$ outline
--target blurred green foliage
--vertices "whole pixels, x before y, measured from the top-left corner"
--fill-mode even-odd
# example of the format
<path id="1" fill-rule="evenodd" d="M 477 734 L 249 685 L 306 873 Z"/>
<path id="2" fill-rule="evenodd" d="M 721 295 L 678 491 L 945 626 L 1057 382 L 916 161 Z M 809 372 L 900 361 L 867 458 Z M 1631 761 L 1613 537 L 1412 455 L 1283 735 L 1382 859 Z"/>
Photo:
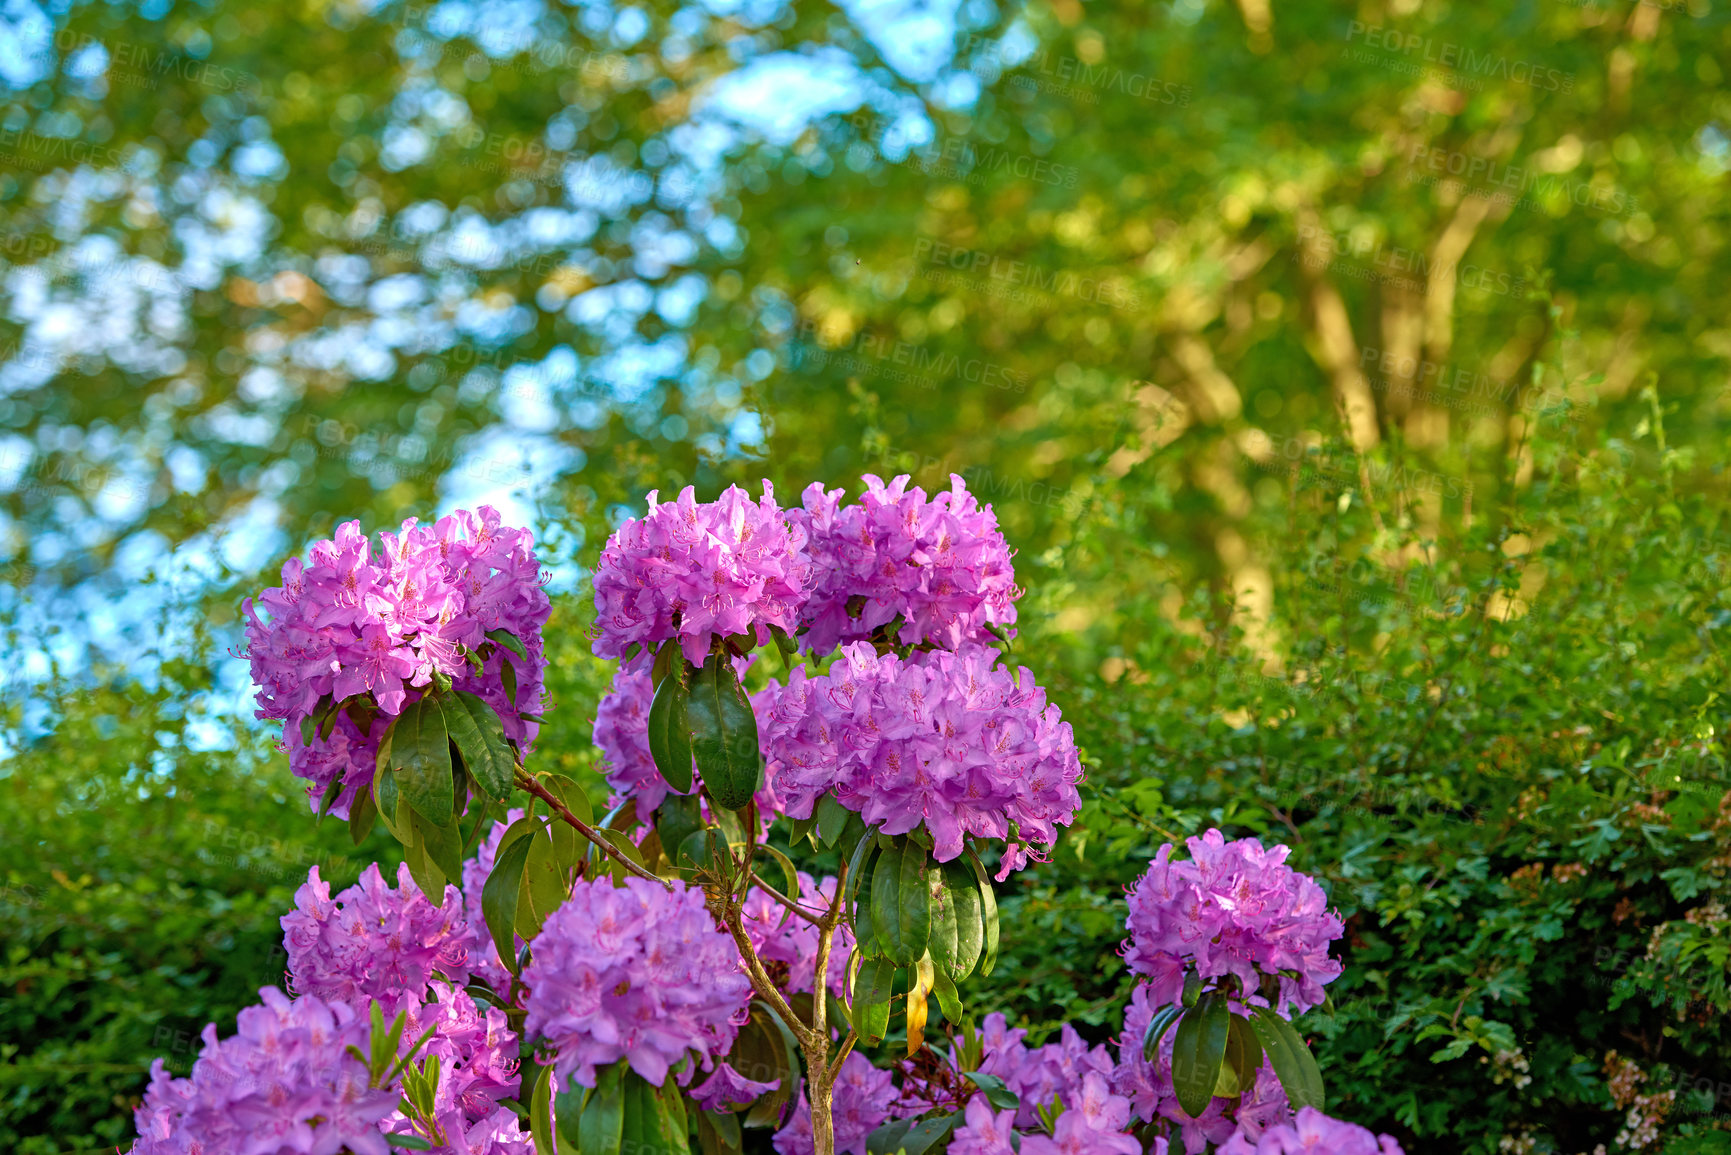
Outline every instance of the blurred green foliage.
<path id="1" fill-rule="evenodd" d="M 1341 1112 L 1422 1152 L 1617 1149 L 1608 1054 L 1637 1062 L 1645 1091 L 1676 1090 L 1662 1133 L 1669 1153 L 1731 1150 L 1724 673 L 1728 230 L 1730 9 L 1711 0 L 1470 5 L 1414 0 L 1325 5 L 969 0 L 931 21 L 880 5 L 236 5 L 67 5 L 13 24 L 0 105 L 0 603 L 8 630 L 0 794 L 0 1150 L 56 1155 L 122 1143 L 152 1055 L 184 1071 L 199 1031 L 282 979 L 277 920 L 311 863 L 340 883 L 387 849 L 311 823 L 297 785 L 241 703 L 232 645 L 239 593 L 340 517 L 380 529 L 445 501 L 527 493 L 562 588 L 551 632 L 548 724 L 535 755 L 596 782 L 588 719 L 610 673 L 587 655 L 579 568 L 646 491 L 773 479 L 780 495 L 906 470 L 930 488 L 962 472 L 1019 549 L 1024 650 L 1088 753 L 1087 805 L 1050 865 L 1023 874 L 1006 895 L 1007 963 L 969 994 L 1034 1026 L 1111 1036 L 1125 991 L 1119 893 L 1160 843 L 1213 824 L 1288 842 L 1349 919 L 1334 1013 L 1308 1020 Z"/>

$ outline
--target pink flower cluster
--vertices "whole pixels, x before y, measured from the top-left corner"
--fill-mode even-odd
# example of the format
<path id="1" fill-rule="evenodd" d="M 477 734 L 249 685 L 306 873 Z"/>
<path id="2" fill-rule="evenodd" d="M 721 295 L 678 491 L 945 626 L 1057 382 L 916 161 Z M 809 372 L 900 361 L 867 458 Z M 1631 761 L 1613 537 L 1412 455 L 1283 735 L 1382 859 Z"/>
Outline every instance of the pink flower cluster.
<path id="1" fill-rule="evenodd" d="M 454 1154 L 467 1155 L 470 1149 L 490 1155 L 504 1155 L 512 1143 L 529 1143 L 529 1137 L 519 1131 L 516 1113 L 499 1106 L 500 1100 L 518 1095 L 517 1037 L 508 1027 L 504 1011 L 492 1006 L 481 1012 L 466 991 L 435 980 L 432 986 L 433 1001 L 410 1004 L 404 1035 L 404 1050 L 432 1027 L 434 1033 L 414 1056 L 413 1063 L 424 1067 L 429 1057 L 439 1058 L 440 1077 L 434 1098 L 434 1121 Z M 412 1132 L 409 1119 L 398 1110 L 383 1122 L 387 1132 Z M 478 1136 L 485 1136 L 489 1147 L 477 1143 Z"/>
<path id="2" fill-rule="evenodd" d="M 436 973 L 459 985 L 470 977 L 469 952 L 478 944 L 457 889 L 447 885 L 443 905 L 434 907 L 414 882 L 405 863 L 398 868 L 398 889 L 387 887 L 376 863 L 368 866 L 356 884 L 330 897 L 330 885 L 320 878 L 317 865 L 310 869 L 307 882 L 296 892 L 296 909 L 281 918 L 291 986 L 298 993 L 353 1005 L 362 1010 L 377 999 L 392 1016 L 407 1003 L 419 1004 Z"/>
<path id="3" fill-rule="evenodd" d="M 1130 893 L 1126 958 L 1129 969 L 1150 979 L 1150 997 L 1155 1006 L 1180 1002 L 1186 967 L 1193 967 L 1204 981 L 1234 975 L 1251 1002 L 1265 1002 L 1257 993 L 1263 976 L 1280 976 L 1276 1009 L 1289 1018 L 1323 1002 L 1323 985 L 1339 977 L 1343 966 L 1328 954 L 1329 943 L 1343 935 L 1342 922 L 1327 909 L 1327 896 L 1313 879 L 1284 865 L 1289 849 L 1281 844 L 1267 850 L 1254 838 L 1226 842 L 1218 829 L 1187 839 L 1191 860 L 1172 862 L 1172 844 L 1163 845 L 1146 873 Z"/>
<path id="4" fill-rule="evenodd" d="M 783 987 L 788 993 L 811 993 L 814 983 L 818 938 L 817 927 L 796 915 L 789 916 L 785 906 L 758 887 L 751 891 L 742 905 L 742 923 L 758 957 L 767 964 L 780 964 L 788 972 Z M 853 935 L 844 922 L 836 931 L 827 964 L 828 989 L 840 998 L 846 989 L 847 960 L 854 946 Z M 817 914 L 827 910 L 835 896 L 835 878 L 827 876 L 818 883 L 803 871 L 798 873 L 800 905 Z"/>
<path id="5" fill-rule="evenodd" d="M 806 599 L 813 568 L 804 533 L 775 502 L 772 485 L 765 481 L 762 498 L 755 502 L 740 487 L 730 486 L 715 503 L 698 503 L 690 486 L 673 502 L 659 502 L 657 492 L 650 492 L 646 517 L 626 521 L 610 538 L 601 553 L 594 579 L 597 616 L 594 653 L 602 658 L 622 658 L 634 643 L 643 647 L 630 664 L 635 668 L 648 661 L 647 653 L 676 638 L 691 665 L 700 665 L 708 654 L 712 637 L 752 633 L 759 644 L 769 642 L 771 625 L 791 634 L 798 626 L 798 611 Z"/>
<path id="6" fill-rule="evenodd" d="M 578 880 L 571 899 L 550 916 L 535 941 L 533 958 L 522 977 L 528 988 L 526 1033 L 548 1039 L 557 1048 L 556 1077 L 595 1086 L 597 1068 L 625 1057 L 634 1071 L 657 1086 L 688 1052 L 696 1055 L 705 1070 L 731 1047 L 751 991 L 732 940 L 716 926 L 706 908 L 702 891 L 677 882 L 670 891 L 651 881 L 631 877 L 618 889 L 606 881 Z"/>
<path id="7" fill-rule="evenodd" d="M 1265 1060 L 1252 1087 L 1234 1103 L 1215 1096 L 1201 1116 L 1193 1119 L 1179 1106 L 1172 1076 L 1172 1058 L 1176 1032 L 1168 1029 L 1152 1062 L 1145 1058 L 1144 1039 L 1151 1016 L 1162 1005 L 1150 997 L 1147 986 L 1136 987 L 1125 1013 L 1123 1034 L 1119 1037 L 1119 1061 L 1112 1078 L 1114 1092 L 1127 1098 L 1136 1117 L 1149 1121 L 1164 1119 L 1177 1127 L 1189 1155 L 1196 1155 L 1238 1133 L 1255 1140 L 1265 1128 L 1291 1122 L 1291 1107 L 1272 1068 Z"/>
<path id="8" fill-rule="evenodd" d="M 636 800 L 638 817 L 648 820 L 672 791 L 655 766 L 648 744 L 648 717 L 654 695 L 653 684 L 647 668 L 637 670 L 623 665 L 615 674 L 611 689 L 598 703 L 592 738 L 606 765 L 606 779 L 612 790 L 610 805 L 617 805 L 630 797 Z M 773 682 L 764 690 L 750 695 L 761 745 L 766 734 L 769 714 L 780 685 Z M 772 776 L 766 774 L 764 787 L 755 795 L 759 814 L 772 817 L 781 811 Z M 742 675 L 751 661 L 735 659 L 736 671 Z M 702 775 L 693 769 L 694 791 Z"/>
<path id="9" fill-rule="evenodd" d="M 935 858 L 947 862 L 962 853 L 964 835 L 1008 840 L 998 879 L 1027 863 L 1030 845 L 1049 846 L 1056 838 L 1055 824 L 1068 824 L 1081 804 L 1077 786 L 1083 774 L 1070 729 L 1024 667 L 1018 675 L 996 665 L 997 651 L 986 647 L 880 656 L 868 642 L 848 644 L 827 674 L 813 678 L 797 667 L 771 710 L 766 741 L 779 795 L 794 818 L 808 817 L 818 797 L 827 792 L 888 834 L 903 834 L 923 824 L 935 839 Z"/>
<path id="10" fill-rule="evenodd" d="M 534 737 L 536 725 L 520 715 L 539 701 L 544 663 L 541 635 L 551 604 L 541 586 L 529 530 L 501 527 L 498 511 L 483 506 L 477 514 L 462 510 L 427 527 L 409 518 L 398 536 L 382 535 L 378 558 L 356 521 L 340 526 L 334 539 L 314 544 L 308 565 L 293 557 L 282 568 L 282 585 L 265 590 L 256 602 L 269 616 L 261 621 L 251 598 L 246 601 L 248 650 L 261 718 L 282 719 L 292 772 L 310 781 L 309 796 L 316 805 L 328 785 L 340 777 L 345 786 L 331 810 L 344 817 L 359 785 L 372 777 L 378 743 L 391 719 L 439 673 L 450 677 L 455 687 L 481 696 L 502 716 L 506 735 L 525 747 Z M 382 714 L 367 720 L 365 731 L 343 710 L 328 738 L 302 742 L 301 725 L 327 695 L 338 703 L 363 695 Z M 529 659 L 525 662 L 496 646 L 478 674 L 467 659 L 495 628 L 511 632 L 522 642 Z M 501 666 L 512 662 L 516 693 L 506 694 Z"/>
<path id="11" fill-rule="evenodd" d="M 139 1134 L 133 1155 L 322 1155 L 345 1150 L 357 1155 L 390 1155 L 379 1125 L 394 1111 L 399 1097 L 396 1090 L 369 1088 L 366 1067 L 346 1052 L 351 1044 L 367 1054 L 368 1021 L 347 1004 L 329 1003 L 310 995 L 291 1000 L 273 987 L 260 990 L 262 1005 L 240 1010 L 235 1036 L 219 1041 L 214 1024 L 205 1027 L 203 1049 L 188 1078 L 171 1078 L 160 1058 L 152 1064 L 150 1085 L 134 1117 Z"/>
<path id="12" fill-rule="evenodd" d="M 1306 1107 L 1299 1111 L 1294 1122 L 1268 1128 L 1254 1144 L 1246 1135 L 1235 1135 L 1218 1148 L 1219 1155 L 1312 1155 L 1323 1152 L 1333 1155 L 1404 1155 L 1396 1139 L 1386 1134 L 1377 1135 L 1360 1126 L 1328 1117 L 1313 1107 Z"/>
<path id="13" fill-rule="evenodd" d="M 866 1143 L 870 1133 L 891 1117 L 888 1105 L 896 1098 L 891 1073 L 877 1068 L 856 1051 L 849 1054 L 843 1064 L 833 1089 L 834 1150 L 839 1155 L 866 1155 Z M 815 1155 L 809 1103 L 802 1087 L 792 1117 L 772 1138 L 777 1155 Z"/>
<path id="14" fill-rule="evenodd" d="M 959 475 L 951 475 L 952 489 L 929 499 L 920 487 L 908 488 L 908 475 L 897 476 L 889 485 L 869 473 L 864 478 L 867 488 L 856 505 L 841 506 L 842 489 L 826 491 L 816 482 L 803 492 L 803 508 L 790 516 L 805 527 L 818 571 L 800 620 L 808 629 L 803 642 L 813 653 L 826 654 L 839 644 L 869 637 L 876 629 L 901 617 L 899 640 L 911 646 L 926 641 L 952 650 L 970 642 L 990 642 L 986 625 L 1012 626 L 1016 619 L 1015 600 L 1022 593 L 1015 586 L 1010 550 L 990 507 L 980 508 Z"/>

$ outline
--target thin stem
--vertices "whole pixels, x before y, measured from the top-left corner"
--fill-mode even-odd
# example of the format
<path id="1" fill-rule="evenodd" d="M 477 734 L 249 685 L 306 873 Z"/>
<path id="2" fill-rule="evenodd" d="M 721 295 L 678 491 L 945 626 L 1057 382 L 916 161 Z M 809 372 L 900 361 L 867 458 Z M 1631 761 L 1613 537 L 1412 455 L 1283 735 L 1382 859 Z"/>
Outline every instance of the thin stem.
<path id="1" fill-rule="evenodd" d="M 516 784 L 547 804 L 553 812 L 574 828 L 609 857 L 621 864 L 631 873 L 671 889 L 673 883 L 663 879 L 634 862 L 606 839 L 600 836 L 595 829 L 574 815 L 561 801 L 527 773 L 519 769 L 515 775 Z"/>
<path id="2" fill-rule="evenodd" d="M 810 910 L 787 896 L 753 872 L 751 881 L 789 909 L 795 914 L 813 924 L 821 924 L 824 915 Z"/>

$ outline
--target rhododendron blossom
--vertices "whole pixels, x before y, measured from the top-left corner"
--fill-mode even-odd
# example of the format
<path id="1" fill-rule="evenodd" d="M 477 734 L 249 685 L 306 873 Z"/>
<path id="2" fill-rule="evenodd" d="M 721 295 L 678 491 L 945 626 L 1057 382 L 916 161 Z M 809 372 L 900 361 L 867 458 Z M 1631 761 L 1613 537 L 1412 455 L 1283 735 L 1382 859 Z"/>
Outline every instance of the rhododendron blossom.
<path id="1" fill-rule="evenodd" d="M 1129 969 L 1150 979 L 1150 997 L 1156 1005 L 1180 1002 L 1186 968 L 1193 968 L 1203 980 L 1235 976 L 1251 1002 L 1259 1004 L 1262 976 L 1278 976 L 1277 1011 L 1292 1016 L 1324 1002 L 1322 986 L 1339 976 L 1343 966 L 1328 955 L 1328 944 L 1343 934 L 1342 922 L 1327 909 L 1327 896 L 1312 879 L 1284 865 L 1290 850 L 1281 844 L 1266 850 L 1254 837 L 1227 842 L 1217 829 L 1186 840 L 1192 859 L 1172 862 L 1173 845 L 1165 844 L 1128 896 L 1130 937 L 1124 948 Z"/>
<path id="2" fill-rule="evenodd" d="M 935 839 L 934 858 L 947 862 L 962 853 L 964 835 L 1009 841 L 998 878 L 1026 863 L 1030 846 L 1049 846 L 1056 838 L 1056 824 L 1069 824 L 1081 802 L 1076 786 L 1083 774 L 1070 729 L 1025 668 L 1016 673 L 997 665 L 997 650 L 971 645 L 958 652 L 917 652 L 904 659 L 859 641 L 847 646 L 827 674 L 812 678 L 796 667 L 771 710 L 765 743 L 787 813 L 799 819 L 809 816 L 818 797 L 827 792 L 888 834 L 901 834 L 923 825 Z"/>
<path id="3" fill-rule="evenodd" d="M 462 897 L 455 887 L 447 886 L 442 906 L 433 905 L 414 882 L 405 863 L 398 866 L 398 888 L 387 887 L 376 863 L 369 865 L 356 884 L 332 896 L 315 865 L 296 894 L 296 910 L 281 918 L 291 986 L 296 992 L 362 1007 L 377 998 L 393 1015 L 404 1001 L 419 1002 L 436 972 L 456 984 L 467 982 L 473 933 L 465 917 Z"/>
<path id="4" fill-rule="evenodd" d="M 928 499 L 922 488 L 907 489 L 909 477 L 901 474 L 887 485 L 870 473 L 863 478 L 867 488 L 855 505 L 841 506 L 842 489 L 827 491 L 817 482 L 803 492 L 803 507 L 789 516 L 805 527 L 816 569 L 810 597 L 803 607 L 804 642 L 814 653 L 826 654 L 842 643 L 863 639 L 900 616 L 899 641 L 909 645 L 929 642 L 953 650 L 968 642 L 990 642 L 987 625 L 1010 627 L 1016 620 L 1014 577 L 1010 551 L 990 506 L 981 509 L 960 476 L 951 474 L 951 489 Z"/>
<path id="5" fill-rule="evenodd" d="M 140 1134 L 132 1155 L 216 1155 L 225 1151 L 253 1155 L 311 1155 L 348 1149 L 354 1155 L 390 1155 L 379 1124 L 396 1109 L 399 1096 L 396 1090 L 370 1087 L 366 1066 L 346 1051 L 352 1045 L 367 1053 L 367 1019 L 345 1003 L 330 1004 L 310 994 L 292 1000 L 273 987 L 260 990 L 262 1004 L 239 1011 L 236 1035 L 220 1041 L 214 1024 L 205 1027 L 203 1049 L 187 1079 L 169 1077 L 160 1058 L 152 1064 L 150 1085 L 134 1117 Z"/>
<path id="6" fill-rule="evenodd" d="M 758 644 L 769 642 L 772 625 L 790 634 L 797 628 L 799 610 L 807 595 L 812 571 L 805 530 L 794 524 L 775 502 L 773 488 L 766 480 L 761 498 L 755 502 L 740 488 L 732 485 L 714 502 L 698 503 L 690 486 L 674 502 L 660 502 L 656 491 L 648 493 L 648 514 L 620 525 L 602 551 L 594 577 L 596 613 L 594 653 L 602 658 L 623 658 L 634 644 L 644 647 L 629 664 L 639 669 L 663 643 L 677 638 L 689 663 L 700 666 L 710 651 L 712 637 L 752 634 Z"/>
<path id="7" fill-rule="evenodd" d="M 751 992 L 732 940 L 716 926 L 705 906 L 702 891 L 676 881 L 670 889 L 633 876 L 616 888 L 608 881 L 578 880 L 571 898 L 548 918 L 533 947 L 533 958 L 521 977 L 528 988 L 526 1032 L 549 1040 L 557 1048 L 556 1075 L 594 1087 L 597 1068 L 625 1057 L 633 1070 L 657 1087 L 688 1053 L 696 1056 L 705 1071 L 731 1047 Z"/>
<path id="8" fill-rule="evenodd" d="M 316 805 L 334 780 L 343 784 L 330 810 L 345 819 L 358 788 L 372 779 L 379 743 L 391 720 L 439 676 L 450 677 L 453 688 L 477 694 L 501 716 L 505 734 L 524 748 L 534 739 L 537 724 L 522 715 L 539 704 L 544 666 L 541 632 L 550 611 L 528 530 L 501 527 L 498 511 L 484 506 L 477 512 L 459 511 L 425 527 L 408 518 L 399 535 L 382 535 L 379 557 L 355 521 L 340 526 L 334 538 L 313 545 L 308 565 L 293 557 L 282 568 L 282 584 L 245 601 L 249 658 L 261 718 L 281 719 L 292 772 L 309 781 L 308 798 Z M 327 696 L 339 703 L 363 697 L 369 710 L 338 710 L 327 734 L 306 740 L 301 727 Z M 510 632 L 524 645 L 526 661 L 495 645 L 478 670 L 468 660 L 496 628 Z M 511 662 L 511 690 L 502 669 Z"/>
<path id="9" fill-rule="evenodd" d="M 1141 1155 L 1141 1143 L 1123 1131 L 1129 1125 L 1130 1109 L 1128 1101 L 1110 1092 L 1105 1077 L 1090 1071 L 1085 1077 L 1080 1092 L 1066 1097 L 1065 1110 L 1057 1119 L 1050 1137 L 1037 1134 L 1026 1137 L 1021 1146 L 1025 1155 Z"/>
<path id="10" fill-rule="evenodd" d="M 1328 1117 L 1311 1106 L 1300 1110 L 1292 1123 L 1270 1127 L 1254 1142 L 1246 1135 L 1234 1135 L 1218 1148 L 1218 1155 L 1333 1155 L 1404 1155 L 1396 1139 L 1386 1134 L 1377 1135 L 1360 1126 Z"/>

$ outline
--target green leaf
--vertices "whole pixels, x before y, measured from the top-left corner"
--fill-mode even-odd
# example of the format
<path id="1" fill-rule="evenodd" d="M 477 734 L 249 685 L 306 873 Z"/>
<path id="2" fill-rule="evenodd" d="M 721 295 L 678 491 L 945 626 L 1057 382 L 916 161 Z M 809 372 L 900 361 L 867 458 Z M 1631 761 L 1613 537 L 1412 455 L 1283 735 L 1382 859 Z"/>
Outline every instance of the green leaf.
<path id="1" fill-rule="evenodd" d="M 732 1112 L 721 1112 L 697 1111 L 696 1115 L 697 1129 L 700 1149 L 703 1155 L 737 1155 L 742 1146 L 742 1136 L 738 1119 Z"/>
<path id="2" fill-rule="evenodd" d="M 850 858 L 846 883 L 844 889 L 843 902 L 844 910 L 853 910 L 855 895 L 861 892 L 867 870 L 877 850 L 875 839 L 869 836 L 869 831 L 867 836 L 862 838 L 856 846 Z M 856 917 L 855 922 L 856 938 L 860 932 L 860 925 Z"/>
<path id="3" fill-rule="evenodd" d="M 1249 1090 L 1253 1085 L 1263 1057 L 1263 1050 L 1248 1019 L 1235 1013 L 1230 1015 L 1225 1059 L 1221 1067 L 1214 1094 L 1226 1098 L 1237 1098 Z"/>
<path id="4" fill-rule="evenodd" d="M 672 1149 L 667 1113 L 656 1088 L 627 1067 L 624 1074 L 621 1152 L 625 1155 L 671 1155 Z"/>
<path id="5" fill-rule="evenodd" d="M 956 1113 L 922 1121 L 909 1129 L 902 1138 L 899 1145 L 901 1151 L 908 1155 L 925 1155 L 949 1136 L 963 1116 Z"/>
<path id="6" fill-rule="evenodd" d="M 810 839 L 813 850 L 820 849 L 815 834 L 817 824 L 815 816 L 802 819 L 790 819 L 789 845 L 796 848 L 802 840 Z"/>
<path id="7" fill-rule="evenodd" d="M 1183 1014 L 1185 1009 L 1179 1004 L 1170 1004 L 1156 1010 L 1151 1017 L 1143 1039 L 1144 1053 L 1147 1060 L 1152 1062 L 1162 1039 L 1170 1028 Z"/>
<path id="8" fill-rule="evenodd" d="M 687 715 L 688 692 L 684 675 L 684 664 L 682 660 L 673 676 L 663 679 L 655 691 L 648 717 L 648 743 L 653 762 L 661 776 L 676 793 L 682 795 L 692 791 L 692 734 Z"/>
<path id="9" fill-rule="evenodd" d="M 814 811 L 823 845 L 827 848 L 833 849 L 846 827 L 849 816 L 853 813 L 845 807 L 830 793 L 825 793 L 818 799 Z"/>
<path id="10" fill-rule="evenodd" d="M 537 1151 L 556 1151 L 556 1143 L 553 1137 L 552 1116 L 552 1066 L 535 1066 L 530 1095 L 529 1121 L 531 1134 Z"/>
<path id="11" fill-rule="evenodd" d="M 654 824 L 670 860 L 679 865 L 677 853 L 693 832 L 701 830 L 703 825 L 699 798 L 695 795 L 668 794 L 656 811 Z"/>
<path id="12" fill-rule="evenodd" d="M 958 935 L 956 912 L 947 886 L 943 869 L 935 864 L 928 863 L 925 876 L 928 888 L 929 931 L 926 949 L 938 973 L 953 985 L 953 972 L 956 962 Z"/>
<path id="13" fill-rule="evenodd" d="M 528 657 L 526 649 L 522 642 L 511 632 L 502 628 L 496 628 L 486 632 L 486 637 L 513 654 L 522 661 L 527 662 Z"/>
<path id="14" fill-rule="evenodd" d="M 426 1139 L 414 1134 L 385 1132 L 384 1136 L 391 1147 L 409 1150 L 433 1150 L 433 1144 Z"/>
<path id="15" fill-rule="evenodd" d="M 333 778 L 322 795 L 316 814 L 316 819 L 321 820 L 330 810 L 332 806 L 345 787 L 345 775 L 339 772 Z"/>
<path id="16" fill-rule="evenodd" d="M 863 1043 L 874 1044 L 882 1040 L 888 1028 L 890 996 L 897 965 L 894 961 L 886 958 L 868 959 L 862 963 L 854 987 L 852 1007 L 852 1016 L 856 1032 Z"/>
<path id="17" fill-rule="evenodd" d="M 430 824 L 424 825 L 416 820 L 416 816 L 405 800 L 399 804 L 398 825 L 407 836 L 403 842 L 403 859 L 416 883 L 431 902 L 437 905 L 442 903 L 447 876 L 429 853 L 424 838 L 424 830 L 430 828 Z"/>
<path id="18" fill-rule="evenodd" d="M 449 740 L 442 712 L 436 699 L 427 695 L 408 705 L 391 726 L 390 764 L 395 773 L 397 787 L 408 804 L 419 814 L 439 826 L 451 826 L 454 795 Z"/>
<path id="19" fill-rule="evenodd" d="M 762 786 L 763 767 L 755 716 L 726 655 L 711 655 L 693 677 L 687 705 L 692 754 L 709 796 L 724 810 L 738 810 L 746 806 Z"/>
<path id="20" fill-rule="evenodd" d="M 906 1135 L 912 1129 L 913 1123 L 910 1119 L 888 1121 L 870 1133 L 867 1138 L 867 1155 L 895 1155 L 902 1150 Z"/>
<path id="21" fill-rule="evenodd" d="M 597 1070 L 597 1085 L 589 1095 L 577 1126 L 577 1146 L 582 1155 L 620 1155 L 625 1106 L 624 1075 L 627 1067 L 623 1060 L 606 1068 Z"/>
<path id="22" fill-rule="evenodd" d="M 1320 1069 L 1308 1048 L 1289 1022 L 1269 1008 L 1253 1007 L 1251 1024 L 1284 1091 L 1295 1110 L 1309 1105 L 1320 1111 L 1325 1109 L 1325 1093 Z"/>
<path id="23" fill-rule="evenodd" d="M 963 1009 L 955 983 L 940 965 L 934 963 L 933 988 L 945 1017 L 951 1024 L 960 1024 L 963 1018 Z"/>
<path id="24" fill-rule="evenodd" d="M 873 869 L 870 896 L 870 912 L 872 919 L 872 936 L 878 950 L 886 956 L 902 961 L 902 939 L 900 897 L 902 848 L 893 844 L 890 848 L 880 851 Z"/>
<path id="25" fill-rule="evenodd" d="M 783 878 L 783 888 L 782 893 L 795 902 L 800 900 L 798 872 L 794 864 L 782 851 L 768 844 L 759 844 L 757 850 L 768 853 L 781 867 Z"/>
<path id="26" fill-rule="evenodd" d="M 983 957 L 980 967 L 982 977 L 990 975 L 995 966 L 999 943 L 999 928 L 997 903 L 991 882 L 974 849 L 970 846 L 966 852 L 969 863 L 976 877 L 980 895 L 983 941 Z"/>
<path id="27" fill-rule="evenodd" d="M 984 945 L 984 930 L 979 889 L 970 871 L 957 861 L 942 864 L 941 875 L 953 913 L 953 919 L 956 932 L 956 946 L 949 976 L 958 983 L 971 974 L 981 958 Z"/>
<path id="28" fill-rule="evenodd" d="M 378 811 L 371 789 L 364 782 L 351 805 L 349 823 L 350 834 L 354 845 L 358 847 L 366 838 L 378 817 Z"/>
<path id="29" fill-rule="evenodd" d="M 1212 1098 L 1226 1050 L 1230 1013 L 1225 995 L 1217 991 L 1209 991 L 1179 1022 L 1175 1038 L 1172 1063 L 1172 1079 L 1180 1106 L 1191 1118 L 1198 1118 L 1206 1111 Z"/>
<path id="30" fill-rule="evenodd" d="M 505 739 L 502 720 L 489 704 L 474 694 L 464 691 L 457 691 L 450 695 L 442 695 L 436 699 L 450 740 L 455 743 L 466 767 L 475 782 L 488 797 L 501 801 L 508 799 L 514 784 L 515 757 Z"/>
<path id="31" fill-rule="evenodd" d="M 532 842 L 531 838 L 521 837 L 498 851 L 493 869 L 483 887 L 482 898 L 483 916 L 501 960 L 513 973 L 517 972 L 515 937 L 519 902 L 528 855 Z"/>
<path id="32" fill-rule="evenodd" d="M 991 1106 L 999 1110 L 1019 1108 L 1020 1104 L 1019 1096 L 1008 1089 L 1006 1085 L 1000 1077 L 976 1071 L 966 1073 L 965 1077 L 983 1092 Z"/>
<path id="33" fill-rule="evenodd" d="M 532 817 L 521 820 L 533 824 L 527 837 L 530 841 L 517 914 L 517 933 L 527 941 L 532 941 L 550 914 L 569 897 L 570 889 L 569 879 L 558 862 L 551 838 L 541 819 Z"/>
<path id="34" fill-rule="evenodd" d="M 462 871 L 462 843 L 460 827 L 454 823 L 442 827 L 432 823 L 419 814 L 411 812 L 409 818 L 415 824 L 418 836 L 424 847 L 427 856 L 447 879 L 460 880 Z"/>

